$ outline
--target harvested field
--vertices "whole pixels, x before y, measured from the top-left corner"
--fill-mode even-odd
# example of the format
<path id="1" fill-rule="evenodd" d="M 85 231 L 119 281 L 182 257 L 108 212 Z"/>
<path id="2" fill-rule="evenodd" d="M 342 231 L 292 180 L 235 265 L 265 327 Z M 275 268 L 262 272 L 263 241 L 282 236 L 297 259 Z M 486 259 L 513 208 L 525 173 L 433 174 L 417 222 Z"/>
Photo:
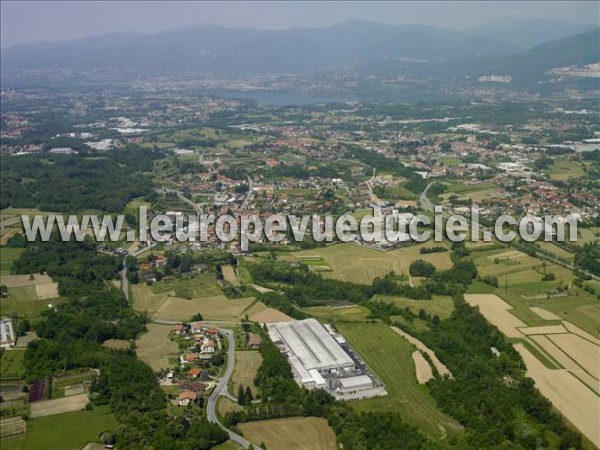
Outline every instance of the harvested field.
<path id="1" fill-rule="evenodd" d="M 328 425 L 326 420 L 322 418 L 310 417 L 297 417 L 293 418 L 276 419 L 239 424 L 238 426 L 244 434 L 251 442 L 264 442 L 268 450 L 335 450 L 338 448 L 336 444 L 334 432 Z"/>
<path id="2" fill-rule="evenodd" d="M 589 373 L 597 378 L 598 378 L 600 369 L 600 348 L 592 343 L 577 335 L 573 334 L 564 334 L 560 335 L 552 335 L 547 337 L 574 360 L 580 366 Z"/>
<path id="3" fill-rule="evenodd" d="M 423 352 L 428 354 L 437 370 L 442 376 L 447 375 L 452 379 L 452 375 L 448 368 L 438 359 L 434 352 L 419 340 L 402 330 L 394 326 L 389 327 L 397 333 L 403 337 L 413 345 L 419 350 Z"/>
<path id="4" fill-rule="evenodd" d="M 162 305 L 158 308 L 153 317 L 156 319 L 167 320 L 179 320 L 183 321 L 188 320 L 196 313 L 202 314 L 204 320 L 235 321 L 240 319 L 243 315 L 243 312 L 256 300 L 252 297 L 240 299 L 229 299 L 222 295 L 218 296 L 202 298 L 194 298 L 190 300 L 174 297 L 168 297 Z"/>
<path id="5" fill-rule="evenodd" d="M 178 347 L 176 343 L 170 340 L 169 334 L 172 327 L 168 325 L 151 324 L 146 325 L 148 332 L 140 336 L 136 342 L 137 346 L 137 353 L 138 357 L 156 371 L 169 367 L 169 358 L 177 356 Z"/>
<path id="6" fill-rule="evenodd" d="M 262 311 L 255 314 L 248 319 L 251 321 L 262 323 L 287 322 L 296 320 L 280 311 L 273 308 L 267 308 Z"/>
<path id="7" fill-rule="evenodd" d="M 0 419 L 0 437 L 4 437 L 11 436 L 19 434 L 26 433 L 27 429 L 27 425 L 25 420 L 20 417 L 8 417 Z"/>
<path id="8" fill-rule="evenodd" d="M 538 307 L 530 307 L 531 312 L 532 311 L 541 318 L 545 320 L 561 320 L 561 318 L 553 313 L 542 308 Z"/>
<path id="9" fill-rule="evenodd" d="M 218 413 L 222 416 L 229 412 L 233 412 L 242 411 L 244 408 L 233 401 L 226 397 L 220 397 L 218 401 L 217 408 Z"/>
<path id="10" fill-rule="evenodd" d="M 12 288 L 28 286 L 34 286 L 40 284 L 52 284 L 53 280 L 47 275 L 37 274 L 29 275 L 19 275 L 1 276 L 1 283 L 5 285 L 9 288 Z M 31 276 L 34 279 L 30 279 Z"/>
<path id="11" fill-rule="evenodd" d="M 333 322 L 354 322 L 352 321 L 365 322 L 370 313 L 370 311 L 365 307 L 357 305 L 350 305 L 348 306 L 335 307 L 329 306 L 315 306 L 303 308 L 303 311 L 317 318 Z"/>
<path id="12" fill-rule="evenodd" d="M 431 367 L 427 361 L 419 351 L 414 351 L 412 355 L 413 361 L 415 365 L 416 376 L 418 384 L 424 384 L 428 381 L 433 378 L 433 372 Z"/>
<path id="13" fill-rule="evenodd" d="M 84 389 L 83 385 L 75 385 L 71 386 L 68 386 L 64 388 L 64 393 L 65 397 L 68 397 L 76 395 L 84 394 Z"/>
<path id="14" fill-rule="evenodd" d="M 274 290 L 272 289 L 255 284 L 250 284 L 250 286 L 260 293 L 271 292 Z"/>
<path id="15" fill-rule="evenodd" d="M 240 282 L 235 272 L 234 268 L 230 265 L 224 265 L 220 267 L 222 267 L 222 271 L 224 279 L 228 282 L 235 286 L 239 286 Z"/>
<path id="16" fill-rule="evenodd" d="M 589 341 L 596 344 L 596 345 L 600 346 L 600 339 L 597 338 L 567 321 L 563 321 L 562 323 L 568 331 L 579 336 L 580 336 Z"/>
<path id="17" fill-rule="evenodd" d="M 507 303 L 495 294 L 464 294 L 465 299 L 471 306 L 478 306 L 481 312 L 488 321 L 497 327 L 507 338 L 520 338 L 523 336 L 517 328 L 526 328 L 526 324 L 511 314 L 510 311 L 513 308 Z"/>
<path id="18" fill-rule="evenodd" d="M 55 298 L 59 296 L 58 289 L 58 283 L 48 283 L 44 284 L 36 284 L 35 289 L 38 299 L 46 299 Z"/>
<path id="19" fill-rule="evenodd" d="M 550 325 L 548 326 L 529 327 L 523 328 L 519 328 L 520 332 L 526 335 L 535 335 L 558 334 L 563 334 L 568 332 L 562 325 Z"/>
<path id="20" fill-rule="evenodd" d="M 41 417 L 76 411 L 83 410 L 89 401 L 87 394 L 82 394 L 58 399 L 35 402 L 30 405 L 32 418 Z"/>
<path id="21" fill-rule="evenodd" d="M 542 394 L 551 401 L 555 408 L 559 411 L 596 446 L 600 447 L 600 429 L 598 425 L 600 421 L 600 410 L 598 406 L 599 397 L 573 375 L 566 370 L 553 370 L 545 368 L 534 355 L 521 344 L 514 344 L 515 349 L 519 352 L 527 367 L 527 376 L 531 377 Z"/>
<path id="22" fill-rule="evenodd" d="M 165 301 L 168 295 L 173 293 L 167 293 L 155 294 L 150 288 L 150 287 L 144 284 L 138 284 L 136 285 L 131 285 L 130 288 L 133 299 L 133 308 L 139 311 L 146 311 L 153 314 Z"/>
<path id="23" fill-rule="evenodd" d="M 414 314 L 418 314 L 420 309 L 424 309 L 428 313 L 432 315 L 437 315 L 442 319 L 450 317 L 454 308 L 454 303 L 450 296 L 440 296 L 436 295 L 430 300 L 417 300 L 399 297 L 378 294 L 372 297 L 372 301 L 382 301 L 391 303 L 403 309 L 408 307 Z"/>

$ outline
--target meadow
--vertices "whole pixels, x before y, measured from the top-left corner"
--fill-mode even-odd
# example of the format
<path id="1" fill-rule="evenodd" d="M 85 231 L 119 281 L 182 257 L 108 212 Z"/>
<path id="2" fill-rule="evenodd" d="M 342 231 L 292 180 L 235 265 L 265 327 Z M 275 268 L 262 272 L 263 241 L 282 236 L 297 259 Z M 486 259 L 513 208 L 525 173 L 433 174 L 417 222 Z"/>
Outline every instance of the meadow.
<path id="1" fill-rule="evenodd" d="M 389 395 L 351 402 L 354 409 L 359 412 L 364 411 L 375 411 L 398 412 L 406 422 L 417 427 L 436 440 L 461 429 L 460 425 L 437 409 L 435 402 L 427 387 L 417 383 L 415 367 L 412 356 L 414 348 L 411 344 L 384 324 L 337 324 L 338 329 L 384 384 Z"/>
<path id="2" fill-rule="evenodd" d="M 235 356 L 235 364 L 234 371 L 232 375 L 231 395 L 237 396 L 237 395 L 240 384 L 245 388 L 249 386 L 254 397 L 256 397 L 257 391 L 254 381 L 258 368 L 262 363 L 263 358 L 257 350 L 250 351 L 236 351 Z"/>
<path id="3" fill-rule="evenodd" d="M 97 442 L 99 434 L 105 431 L 114 430 L 117 425 L 114 415 L 110 411 L 110 406 L 99 406 L 90 411 L 80 411 L 33 419 L 27 422 L 27 434 L 2 439 L 1 444 L 2 450 L 22 450 L 37 449 L 52 450 L 79 449 L 89 442 Z"/>
<path id="4" fill-rule="evenodd" d="M 171 341 L 169 336 L 172 326 L 155 324 L 151 323 L 146 325 L 148 331 L 140 336 L 135 343 L 137 347 L 136 352 L 138 357 L 156 371 L 170 366 L 169 359 L 177 356 L 178 346 L 174 341 Z"/>
<path id="5" fill-rule="evenodd" d="M 289 255 L 282 256 L 281 259 L 292 260 L 301 260 L 309 258 L 321 258 L 331 270 L 322 272 L 323 277 L 362 284 L 371 284 L 374 279 L 383 277 L 392 271 L 399 275 L 407 275 L 410 264 L 415 260 L 419 259 L 427 261 L 435 265 L 438 269 L 443 270 L 451 267 L 449 252 L 440 253 L 420 254 L 419 250 L 423 247 L 431 246 L 431 243 L 422 243 L 383 252 L 366 247 L 350 244 L 336 244 L 321 248 L 300 251 Z"/>
<path id="6" fill-rule="evenodd" d="M 259 444 L 264 441 L 268 450 L 336 450 L 338 447 L 335 440 L 335 435 L 332 429 L 328 426 L 327 422 L 324 418 L 308 417 L 296 417 L 292 418 L 276 419 L 245 423 L 238 425 L 244 436 L 252 442 Z"/>
<path id="7" fill-rule="evenodd" d="M 382 301 L 391 303 L 403 309 L 407 308 L 415 314 L 418 314 L 420 309 L 424 310 L 432 316 L 437 315 L 441 320 L 450 317 L 454 308 L 454 304 L 450 296 L 434 296 L 429 300 L 416 300 L 399 297 L 380 295 L 376 295 L 371 299 L 374 301 Z"/>
<path id="8" fill-rule="evenodd" d="M 335 307 L 329 306 L 315 306 L 302 308 L 302 311 L 310 315 L 323 321 L 332 322 L 362 322 L 366 321 L 369 314 L 370 314 L 369 310 L 365 307 L 357 305 L 349 305 L 347 306 L 339 306 Z"/>
<path id="9" fill-rule="evenodd" d="M 25 352 L 24 350 L 7 350 L 2 353 L 0 360 L 0 379 L 9 378 L 21 378 L 24 374 L 24 370 L 23 363 Z"/>

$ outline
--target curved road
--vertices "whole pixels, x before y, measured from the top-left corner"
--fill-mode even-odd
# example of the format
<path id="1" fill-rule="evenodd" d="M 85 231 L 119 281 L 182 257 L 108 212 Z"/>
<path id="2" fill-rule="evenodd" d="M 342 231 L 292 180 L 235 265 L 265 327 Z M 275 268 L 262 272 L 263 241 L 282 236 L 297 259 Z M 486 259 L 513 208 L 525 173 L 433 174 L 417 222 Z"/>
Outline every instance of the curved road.
<path id="1" fill-rule="evenodd" d="M 227 368 L 224 375 L 215 387 L 208 400 L 207 407 L 207 417 L 209 421 L 217 424 L 228 433 L 229 439 L 233 441 L 244 448 L 249 448 L 251 443 L 239 435 L 228 429 L 222 424 L 219 421 L 216 412 L 216 404 L 219 396 L 224 395 L 222 396 L 230 397 L 227 389 L 228 387 L 228 382 L 233 372 L 235 361 L 235 343 L 232 330 L 220 329 L 219 330 L 227 340 L 228 342 Z"/>

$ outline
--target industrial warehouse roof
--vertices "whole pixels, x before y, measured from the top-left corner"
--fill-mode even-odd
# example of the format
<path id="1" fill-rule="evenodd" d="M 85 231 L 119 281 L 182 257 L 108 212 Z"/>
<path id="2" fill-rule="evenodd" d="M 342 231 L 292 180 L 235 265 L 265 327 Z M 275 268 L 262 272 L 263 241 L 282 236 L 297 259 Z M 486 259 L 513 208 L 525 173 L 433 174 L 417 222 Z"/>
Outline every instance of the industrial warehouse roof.
<path id="1" fill-rule="evenodd" d="M 280 338 L 288 348 L 292 356 L 296 357 L 303 367 L 308 371 L 312 369 L 322 370 L 343 367 L 353 366 L 354 362 L 319 322 L 315 319 L 307 319 L 300 321 L 282 322 L 273 324 L 272 327 Z"/>

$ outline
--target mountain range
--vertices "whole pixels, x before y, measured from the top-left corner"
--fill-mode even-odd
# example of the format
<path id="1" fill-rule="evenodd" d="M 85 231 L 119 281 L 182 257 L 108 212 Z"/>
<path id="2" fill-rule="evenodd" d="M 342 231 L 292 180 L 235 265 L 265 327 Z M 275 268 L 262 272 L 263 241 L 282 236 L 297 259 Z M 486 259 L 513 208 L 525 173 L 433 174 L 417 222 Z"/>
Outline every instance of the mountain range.
<path id="1" fill-rule="evenodd" d="M 408 25 L 394 26 L 371 22 L 352 20 L 327 28 L 294 28 L 287 30 L 232 29 L 213 25 L 201 25 L 151 34 L 133 33 L 114 33 L 57 43 L 24 44 L 1 50 L 2 69 L 94 68 L 157 69 L 168 71 L 194 71 L 224 75 L 248 75 L 268 73 L 308 73 L 339 68 L 357 68 L 362 71 L 377 70 L 387 67 L 410 72 L 474 74 L 489 72 L 528 77 L 538 77 L 550 68 L 566 65 L 579 65 L 599 62 L 599 28 L 558 22 L 505 20 L 462 32 L 422 25 Z"/>

